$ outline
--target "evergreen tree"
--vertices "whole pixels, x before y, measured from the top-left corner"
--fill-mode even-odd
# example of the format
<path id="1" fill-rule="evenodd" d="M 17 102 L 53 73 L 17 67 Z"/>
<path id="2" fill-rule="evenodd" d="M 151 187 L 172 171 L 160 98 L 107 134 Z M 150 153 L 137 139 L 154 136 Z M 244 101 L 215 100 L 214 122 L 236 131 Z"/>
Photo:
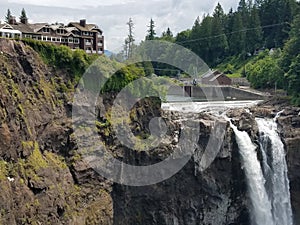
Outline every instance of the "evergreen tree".
<path id="1" fill-rule="evenodd" d="M 212 63 L 218 62 L 225 57 L 225 54 L 228 48 L 228 44 L 226 35 L 225 35 L 223 23 L 224 21 L 224 12 L 219 2 L 214 11 L 212 19 L 212 22 L 211 27 L 212 25 L 211 32 L 212 37 L 211 44 L 211 58 L 209 61 Z"/>
<path id="2" fill-rule="evenodd" d="M 173 37 L 173 33 L 171 31 L 169 27 L 168 26 L 167 31 L 163 32 L 162 35 L 163 36 L 169 37 Z"/>
<path id="3" fill-rule="evenodd" d="M 173 33 L 171 31 L 169 27 L 168 26 L 167 30 L 162 33 L 162 35 L 161 39 L 164 40 L 172 42 L 174 41 Z"/>
<path id="4" fill-rule="evenodd" d="M 230 52 L 232 55 L 236 54 L 240 54 L 244 52 L 245 48 L 245 43 L 246 33 L 245 29 L 243 25 L 242 17 L 240 13 L 235 13 L 234 17 L 233 18 L 233 29 L 231 34 L 230 35 L 229 42 Z"/>
<path id="5" fill-rule="evenodd" d="M 201 39 L 201 30 L 200 19 L 198 16 L 197 19 L 195 21 L 191 31 L 190 38 L 192 41 L 191 43 L 192 49 L 195 53 L 201 57 L 201 40 L 199 41 L 196 39 Z"/>
<path id="6" fill-rule="evenodd" d="M 134 26 L 134 24 L 132 18 L 129 18 L 129 20 L 126 24 L 128 25 L 128 35 L 126 39 L 125 38 L 124 50 L 125 58 L 127 59 L 131 57 L 133 52 L 134 42 L 135 41 L 133 32 Z"/>
<path id="7" fill-rule="evenodd" d="M 248 24 L 249 14 L 249 8 L 246 2 L 246 0 L 240 0 L 238 7 L 238 8 L 237 12 L 240 13 L 244 27 L 246 28 Z"/>
<path id="8" fill-rule="evenodd" d="M 153 20 L 151 17 L 150 23 L 148 27 L 149 27 L 149 30 L 147 31 L 148 33 L 146 37 L 146 40 L 154 40 L 155 38 L 156 33 L 154 27 L 155 29 L 155 25 Z"/>
<path id="9" fill-rule="evenodd" d="M 231 35 L 229 34 L 233 31 L 233 27 L 234 15 L 233 10 L 231 7 L 228 14 L 227 14 L 225 18 L 224 25 L 225 33 L 229 36 Z"/>
<path id="10" fill-rule="evenodd" d="M 262 26 L 268 26 L 263 29 L 264 33 L 264 39 L 267 48 L 282 47 L 284 42 L 288 37 L 288 33 L 290 29 L 289 25 L 293 19 L 293 12 L 296 5 L 297 5 L 296 0 L 269 0 L 263 2 L 260 8 L 260 14 L 261 22 Z"/>
<path id="11" fill-rule="evenodd" d="M 191 34 L 191 30 L 189 28 L 188 30 L 182 31 L 177 34 L 175 38 L 175 43 L 176 43 L 183 46 L 184 47 L 191 49 L 191 43 L 189 42 Z"/>
<path id="12" fill-rule="evenodd" d="M 207 15 L 208 16 L 204 16 L 204 17 L 201 24 L 201 29 L 199 34 L 200 40 L 199 39 L 200 45 L 200 50 L 199 48 L 200 53 L 199 54 L 204 61 L 211 64 L 213 56 L 212 58 L 211 53 L 211 47 L 213 43 L 213 40 L 211 39 L 212 35 L 213 18 L 211 16 Z"/>
<path id="13" fill-rule="evenodd" d="M 218 3 L 214 10 L 213 15 L 214 18 L 218 18 L 219 19 L 222 26 L 223 28 L 225 24 L 224 25 L 225 21 L 225 16 L 226 16 L 222 7 L 220 3 Z"/>
<path id="14" fill-rule="evenodd" d="M 283 54 L 280 64 L 284 72 L 285 70 L 285 76 L 287 79 L 288 83 L 287 87 L 288 93 L 294 96 L 295 103 L 300 106 L 300 49 L 300 15 L 299 15 L 297 16 L 296 16 L 292 24 L 291 32 L 290 33 L 290 37 L 284 47 Z"/>
<path id="15" fill-rule="evenodd" d="M 22 23 L 26 23 L 28 19 L 26 13 L 25 9 L 23 8 L 21 12 L 21 14 L 19 18 Z"/>
<path id="16" fill-rule="evenodd" d="M 258 10 L 256 6 L 253 6 L 250 13 L 249 24 L 250 24 L 246 33 L 246 51 L 251 53 L 251 54 L 256 50 L 262 47 L 262 30 L 260 21 L 259 14 Z"/>
<path id="17" fill-rule="evenodd" d="M 254 0 L 254 6 L 256 6 L 257 8 L 261 8 L 260 7 L 262 4 L 264 0 Z"/>
<path id="18" fill-rule="evenodd" d="M 10 9 L 8 9 L 7 12 L 5 19 L 5 22 L 8 23 L 10 19 L 10 18 L 12 15 Z"/>

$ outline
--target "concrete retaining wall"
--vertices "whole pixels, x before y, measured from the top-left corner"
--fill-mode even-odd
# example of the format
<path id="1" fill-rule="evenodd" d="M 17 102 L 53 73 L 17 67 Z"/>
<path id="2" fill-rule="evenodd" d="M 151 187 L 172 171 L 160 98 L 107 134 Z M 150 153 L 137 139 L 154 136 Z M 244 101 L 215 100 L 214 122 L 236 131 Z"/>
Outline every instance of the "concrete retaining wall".
<path id="1" fill-rule="evenodd" d="M 181 96 L 189 96 L 196 99 L 203 100 L 207 99 L 208 100 L 222 100 L 226 99 L 247 100 L 258 100 L 266 98 L 265 94 L 261 94 L 238 88 L 230 86 L 210 86 L 204 87 L 190 86 L 182 87 L 176 86 L 174 86 L 169 89 L 168 95 Z M 190 90 L 191 88 L 191 91 L 186 92 L 183 90 Z"/>

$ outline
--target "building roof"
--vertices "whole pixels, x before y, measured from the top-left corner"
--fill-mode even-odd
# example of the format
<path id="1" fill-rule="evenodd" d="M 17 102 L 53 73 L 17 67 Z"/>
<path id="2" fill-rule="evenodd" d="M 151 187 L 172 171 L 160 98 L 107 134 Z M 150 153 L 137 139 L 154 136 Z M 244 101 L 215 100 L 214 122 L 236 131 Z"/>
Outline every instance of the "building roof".
<path id="1" fill-rule="evenodd" d="M 15 29 L 21 31 L 23 33 L 34 33 L 34 31 L 29 24 L 17 23 L 18 24 L 10 25 Z"/>
<path id="2" fill-rule="evenodd" d="M 203 78 L 209 78 L 213 73 L 213 71 L 211 70 L 207 71 L 202 77 Z"/>
<path id="3" fill-rule="evenodd" d="M 66 34 L 64 34 L 62 35 L 68 37 L 71 36 L 76 37 L 80 37 L 80 35 L 77 35 L 71 32 L 70 32 Z"/>
<path id="4" fill-rule="evenodd" d="M 83 27 L 84 26 L 81 26 L 79 22 L 70 22 L 68 25 L 68 27 L 73 26 L 80 30 L 80 31 L 84 31 L 93 32 L 93 30 L 97 30 L 101 32 L 103 31 L 96 25 L 94 24 L 87 24 Z"/>
<path id="5" fill-rule="evenodd" d="M 53 25 L 49 25 L 49 29 L 50 28 L 55 31 L 60 28 L 64 28 L 62 25 L 58 24 L 51 24 Z"/>
<path id="6" fill-rule="evenodd" d="M 210 80 L 219 75 L 222 74 L 222 73 L 216 70 L 212 71 L 213 70 L 210 70 L 204 74 L 201 78 L 202 79 Z"/>
<path id="7" fill-rule="evenodd" d="M 0 24 L 0 29 L 8 29 L 13 30 L 14 28 L 10 25 L 6 23 L 2 24 Z"/>
<path id="8" fill-rule="evenodd" d="M 212 82 L 216 80 L 221 76 L 225 74 L 220 73 L 222 74 L 219 74 L 211 78 L 209 81 Z"/>
<path id="9" fill-rule="evenodd" d="M 84 27 L 79 24 L 81 23 L 75 22 L 71 22 L 67 25 L 69 26 L 73 26 L 77 28 L 78 30 L 83 31 L 90 31 L 87 27 L 87 26 Z"/>
<path id="10" fill-rule="evenodd" d="M 29 24 L 30 28 L 35 32 L 37 32 L 43 28 L 45 26 L 49 24 L 45 23 L 36 23 L 34 24 Z"/>
<path id="11" fill-rule="evenodd" d="M 68 32 L 77 31 L 79 30 L 75 27 L 65 27 L 64 29 Z"/>

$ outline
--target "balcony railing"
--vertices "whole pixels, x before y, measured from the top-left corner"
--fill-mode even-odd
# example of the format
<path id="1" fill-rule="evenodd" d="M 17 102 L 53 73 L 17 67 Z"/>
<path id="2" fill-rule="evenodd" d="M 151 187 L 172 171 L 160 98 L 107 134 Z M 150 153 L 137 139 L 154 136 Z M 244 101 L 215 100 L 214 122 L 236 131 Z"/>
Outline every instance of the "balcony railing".
<path id="1" fill-rule="evenodd" d="M 91 54 L 93 52 L 90 50 L 86 50 L 87 55 L 88 54 Z"/>
<path id="2" fill-rule="evenodd" d="M 93 43 L 90 42 L 85 42 L 85 45 L 89 46 Z"/>
<path id="3" fill-rule="evenodd" d="M 103 43 L 98 43 L 98 46 L 101 47 L 103 46 Z"/>

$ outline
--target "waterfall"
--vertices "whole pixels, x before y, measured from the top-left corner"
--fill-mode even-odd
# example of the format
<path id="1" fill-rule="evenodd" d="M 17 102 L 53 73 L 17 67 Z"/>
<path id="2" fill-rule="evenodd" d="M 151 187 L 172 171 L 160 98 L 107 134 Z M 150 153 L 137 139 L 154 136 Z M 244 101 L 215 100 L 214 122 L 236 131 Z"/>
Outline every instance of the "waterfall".
<path id="1" fill-rule="evenodd" d="M 285 153 L 284 146 L 277 132 L 277 128 L 276 117 L 274 120 L 270 119 L 264 119 L 256 118 L 260 134 L 260 143 L 263 155 L 263 163 L 264 175 L 267 181 L 267 192 L 272 205 L 272 209 L 273 225 L 293 225 L 291 204 L 290 200 L 289 183 L 287 172 L 287 164 L 285 158 Z"/>
<path id="2" fill-rule="evenodd" d="M 285 153 L 284 146 L 278 133 L 276 120 L 280 114 L 279 114 L 273 119 L 266 119 L 256 118 L 260 134 L 260 140 L 259 138 L 262 158 L 262 163 L 260 163 L 257 157 L 256 147 L 252 142 L 247 132 L 238 130 L 230 121 L 230 125 L 234 131 L 239 148 L 242 161 L 242 165 L 246 176 L 249 194 L 252 206 L 251 209 L 251 219 L 253 225 L 293 225 L 293 221 L 290 197 L 287 164 L 285 158 Z"/>
<path id="3" fill-rule="evenodd" d="M 236 136 L 236 140 L 239 147 L 241 157 L 242 161 L 242 165 L 244 169 L 247 181 L 249 195 L 251 200 L 252 205 L 251 210 L 251 220 L 253 225 L 275 225 L 273 221 L 272 211 L 272 207 L 265 187 L 265 180 L 259 160 L 257 159 L 256 146 L 252 142 L 247 132 L 238 130 L 231 122 L 230 124 Z"/>

